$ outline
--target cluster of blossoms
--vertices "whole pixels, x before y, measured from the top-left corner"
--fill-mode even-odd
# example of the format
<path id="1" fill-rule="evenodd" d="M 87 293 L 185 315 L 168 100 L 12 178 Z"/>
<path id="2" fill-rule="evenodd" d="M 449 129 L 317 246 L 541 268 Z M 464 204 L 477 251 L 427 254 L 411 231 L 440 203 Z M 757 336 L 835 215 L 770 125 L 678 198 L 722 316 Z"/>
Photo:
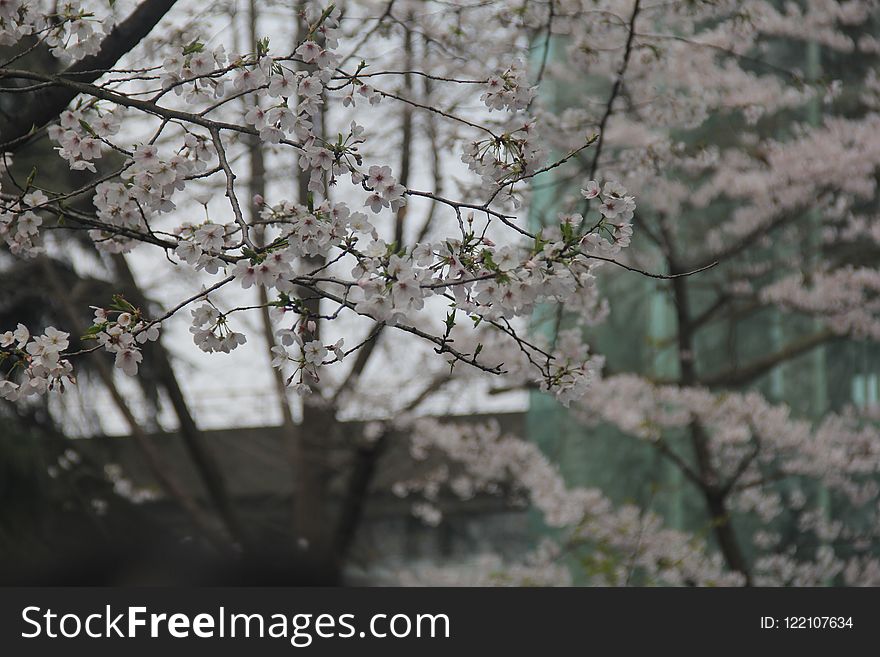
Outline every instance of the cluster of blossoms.
<path id="1" fill-rule="evenodd" d="M 521 65 L 514 64 L 488 79 L 480 99 L 490 110 L 508 110 L 510 115 L 494 129 L 485 129 L 489 136 L 481 139 L 466 141 L 461 160 L 475 173 L 480 176 L 483 189 L 499 200 L 518 206 L 520 202 L 513 189 L 515 183 L 531 177 L 537 173 L 547 157 L 546 143 L 539 137 L 536 119 L 524 115 L 535 97 L 536 87 L 527 86 L 527 73 Z"/>
<path id="2" fill-rule="evenodd" d="M 396 181 L 392 174 L 391 168 L 387 166 L 370 166 L 366 178 L 362 180 L 363 185 L 372 191 L 365 202 L 365 206 L 369 207 L 374 213 L 378 214 L 385 208 L 390 208 L 393 213 L 406 204 L 406 200 L 404 196 L 406 189 Z M 353 181 L 357 181 L 360 176 L 353 173 Z"/>
<path id="3" fill-rule="evenodd" d="M 0 207 L 0 235 L 8 246 L 11 253 L 25 257 L 34 257 L 43 252 L 40 237 L 39 228 L 42 224 L 42 217 L 32 208 L 38 208 L 49 201 L 48 197 L 42 192 L 38 190 L 26 194 L 19 200 Z"/>
<path id="4" fill-rule="evenodd" d="M 0 45 L 11 45 L 23 38 L 39 31 L 44 20 L 38 15 L 38 11 L 28 3 L 23 0 L 4 0 L 0 5 Z"/>
<path id="5" fill-rule="evenodd" d="M 582 243 L 586 252 L 607 257 L 617 254 L 621 249 L 629 245 L 633 233 L 631 223 L 636 205 L 634 199 L 621 184 L 613 181 L 607 182 L 601 189 L 598 182 L 590 180 L 581 191 L 582 196 L 588 200 L 597 199 L 601 218 L 592 230 L 585 235 Z M 577 229 L 584 219 L 576 214 L 568 219 Z"/>
<path id="6" fill-rule="evenodd" d="M 422 310 L 425 297 L 431 294 L 430 282 L 432 271 L 430 267 L 418 266 L 419 263 L 434 264 L 430 245 L 421 245 L 416 247 L 410 257 L 402 257 L 391 252 L 391 248 L 381 240 L 375 240 L 368 245 L 353 274 L 357 276 L 356 302 L 355 311 L 392 325 L 407 318 L 413 310 Z"/>
<path id="7" fill-rule="evenodd" d="M 137 244 L 136 238 L 127 237 L 128 231 L 134 231 L 135 235 L 149 229 L 149 223 L 154 214 L 172 212 L 176 206 L 170 197 L 185 188 L 187 179 L 205 170 L 211 153 L 207 141 L 190 134 L 186 136 L 184 150 L 166 159 L 160 157 L 158 146 L 151 144 L 140 145 L 136 148 L 123 176 L 123 182 L 103 181 L 96 186 L 93 200 L 99 220 L 106 224 L 106 228 L 92 230 L 90 235 L 103 250 L 114 252 L 127 252 Z M 124 229 L 121 234 L 114 229 Z"/>
<path id="8" fill-rule="evenodd" d="M 318 114 L 322 104 L 322 94 L 325 82 L 329 77 L 329 72 L 325 69 L 323 74 L 309 74 L 304 71 L 294 71 L 277 63 L 270 56 L 263 56 L 255 67 L 241 69 L 233 81 L 233 87 L 238 91 L 255 90 L 251 97 L 253 103 L 245 113 L 244 119 L 259 131 L 261 139 L 270 143 L 279 143 L 287 134 L 306 141 L 312 138 L 313 120 Z M 297 106 L 289 107 L 289 98 L 300 98 Z"/>
<path id="9" fill-rule="evenodd" d="M 184 262 L 193 266 L 198 270 L 211 274 L 215 274 L 222 269 L 225 263 L 221 256 L 225 250 L 234 247 L 239 227 L 233 224 L 218 224 L 206 219 L 203 223 L 196 225 L 186 223 L 175 229 L 178 240 L 174 253 Z"/>
<path id="10" fill-rule="evenodd" d="M 523 110 L 529 107 L 536 94 L 537 88 L 528 85 L 527 72 L 524 67 L 519 64 L 514 64 L 503 71 L 489 77 L 485 85 L 485 90 L 480 99 L 490 110 L 503 110 L 507 109 L 512 111 Z"/>
<path id="11" fill-rule="evenodd" d="M 793 418 L 791 409 L 785 404 L 771 404 L 758 393 L 716 393 L 704 388 L 688 388 L 669 385 L 654 385 L 640 377 L 627 374 L 605 378 L 594 393 L 583 399 L 577 411 L 586 423 L 609 422 L 627 434 L 652 442 L 660 440 L 664 434 L 697 422 L 705 429 L 713 467 L 718 477 L 747 481 L 765 476 L 762 470 L 771 467 L 784 476 L 803 476 L 819 479 L 828 487 L 848 496 L 853 504 L 859 504 L 874 484 L 866 483 L 867 489 L 855 483 L 853 479 L 880 471 L 880 430 L 855 415 L 828 413 L 816 427 L 807 420 Z M 748 457 L 757 446 L 757 457 Z"/>
<path id="12" fill-rule="evenodd" d="M 704 240 L 711 251 L 721 251 L 730 242 L 772 227 L 782 217 L 811 208 L 828 211 L 831 216 L 839 214 L 855 203 L 868 201 L 874 197 L 877 187 L 875 173 L 879 164 L 877 154 L 880 150 L 880 115 L 870 113 L 859 119 L 832 117 L 826 119 L 818 130 L 802 125 L 795 130 L 793 139 L 786 141 L 763 140 L 757 158 L 745 157 L 741 149 L 731 149 L 722 152 L 716 167 L 706 181 L 688 194 L 687 200 L 698 208 L 704 208 L 714 201 L 733 199 L 738 202 L 729 219 L 710 231 Z"/>
<path id="13" fill-rule="evenodd" d="M 374 106 L 380 104 L 383 97 L 382 93 L 370 85 L 360 80 L 357 84 L 353 84 L 347 95 L 343 97 L 343 105 L 346 107 L 355 107 L 357 103 L 356 95 L 365 98 L 369 104 Z"/>
<path id="14" fill-rule="evenodd" d="M 438 497 L 441 485 L 445 484 L 458 496 L 465 499 L 483 493 L 495 493 L 511 483 L 526 490 L 532 503 L 541 511 L 550 526 L 557 527 L 576 525 L 582 520 L 587 508 L 593 501 L 585 491 L 568 490 L 555 467 L 535 444 L 510 436 L 502 436 L 497 422 L 480 425 L 452 425 L 426 419 L 416 421 L 410 441 L 412 455 L 417 461 L 427 459 L 433 449 L 452 457 L 454 463 L 461 464 L 464 469 L 459 472 L 442 469 L 423 479 L 424 485 L 417 481 L 410 481 L 394 488 L 397 494 L 426 493 L 429 499 L 434 500 Z M 445 481 L 438 478 L 438 474 L 447 477 Z"/>
<path id="15" fill-rule="evenodd" d="M 812 272 L 808 278 L 802 274 L 795 274 L 762 288 L 758 294 L 761 301 L 774 304 L 780 307 L 822 317 L 825 324 L 837 334 L 876 340 L 880 339 L 880 272 L 874 268 L 845 266 L 829 272 L 822 271 Z"/>
<path id="16" fill-rule="evenodd" d="M 580 330 L 573 329 L 560 331 L 552 354 L 553 358 L 549 377 L 540 380 L 539 385 L 544 391 L 552 391 L 559 402 L 568 407 L 573 401 L 582 399 L 594 382 L 596 375 L 602 368 L 605 359 L 600 356 L 592 356 Z"/>
<path id="17" fill-rule="evenodd" d="M 187 180 L 204 172 L 214 154 L 213 146 L 208 138 L 189 132 L 184 137 L 184 144 L 178 152 L 167 158 L 161 157 L 157 146 L 151 143 L 139 145 L 129 156 L 122 170 L 121 181 L 105 180 L 95 186 L 93 198 L 97 219 L 107 227 L 93 230 L 89 234 L 101 249 L 112 252 L 127 252 L 137 244 L 136 235 L 149 229 L 149 222 L 154 214 L 171 212 L 176 206 L 170 197 L 185 188 Z M 121 115 L 119 109 L 103 110 L 98 102 L 63 112 L 58 123 L 49 127 L 48 133 L 51 139 L 60 145 L 55 149 L 68 163 L 71 169 L 96 171 L 94 160 L 101 159 L 106 143 L 119 132 Z M 49 199 L 44 198 L 30 206 L 44 203 Z"/>
<path id="18" fill-rule="evenodd" d="M 287 201 L 270 206 L 264 206 L 261 212 L 262 219 L 284 226 L 283 238 L 276 241 L 282 248 L 274 249 L 259 265 L 273 267 L 273 273 L 288 274 L 290 265 L 297 257 L 328 256 L 334 247 L 344 248 L 356 239 L 357 234 L 373 234 L 375 230 L 363 213 L 351 211 L 344 202 L 331 204 L 328 200 L 317 206 L 309 207 Z M 274 276 L 268 285 L 277 287 L 281 291 L 289 291 L 282 281 Z M 242 271 L 237 268 L 237 273 L 243 274 L 248 272 L 249 268 Z"/>
<path id="19" fill-rule="evenodd" d="M 216 352 L 229 353 L 237 347 L 246 343 L 246 337 L 241 333 L 231 330 L 228 326 L 227 316 L 223 314 L 211 303 L 205 303 L 191 311 L 192 323 L 190 330 L 193 336 L 193 342 L 203 351 L 210 353 Z"/>
<path id="20" fill-rule="evenodd" d="M 640 580 L 656 584 L 677 585 L 687 584 L 725 586 L 742 584 L 738 573 L 726 573 L 718 555 L 708 555 L 706 544 L 683 532 L 665 528 L 660 517 L 630 504 L 616 508 L 598 489 L 568 488 L 557 469 L 535 444 L 503 433 L 498 424 L 444 423 L 431 419 L 419 419 L 412 428 L 412 455 L 419 462 L 438 452 L 457 467 L 436 467 L 420 477 L 401 482 L 394 490 L 399 496 L 421 493 L 428 502 L 418 501 L 414 510 L 434 522 L 439 510 L 434 502 L 444 487 L 463 500 L 482 493 L 496 493 L 499 489 L 512 491 L 514 503 L 526 501 L 539 511 L 549 526 L 566 530 L 560 543 L 546 544 L 522 563 L 506 565 L 498 577 L 528 582 L 527 576 L 543 571 L 556 574 L 547 581 L 565 585 L 567 578 L 559 560 L 566 545 L 592 544 L 596 549 L 587 559 L 586 566 L 595 584 L 620 585 L 632 579 L 636 570 Z"/>
<path id="21" fill-rule="evenodd" d="M 11 45 L 28 36 L 38 37 L 46 43 L 55 57 L 64 61 L 78 60 L 97 53 L 105 36 L 113 26 L 112 19 L 99 20 L 91 13 L 82 8 L 78 2 L 69 1 L 57 5 L 52 14 L 26 0 L 3 0 L 0 4 L 0 45 Z"/>
<path id="22" fill-rule="evenodd" d="M 311 392 L 311 388 L 305 383 L 305 375 L 309 375 L 316 381 L 320 380 L 319 366 L 342 361 L 346 355 L 343 349 L 344 337 L 331 345 L 326 345 L 315 337 L 317 325 L 305 315 L 290 328 L 281 328 L 274 333 L 278 343 L 270 349 L 273 356 L 271 365 L 281 371 L 292 367 L 293 371 L 287 378 L 287 384 L 291 386 L 296 394 L 305 395 Z M 283 323 L 286 312 L 285 307 L 275 307 L 272 312 L 276 322 Z M 298 355 L 291 353 L 291 348 L 295 345 L 298 349 Z"/>
<path id="23" fill-rule="evenodd" d="M 543 143 L 539 138 L 535 121 L 529 121 L 515 126 L 499 135 L 493 134 L 486 138 L 472 141 L 467 144 L 461 159 L 472 171 L 480 176 L 484 187 L 488 190 L 495 190 L 506 185 L 510 188 L 514 182 L 528 178 L 536 173 L 544 162 L 547 154 Z M 515 201 L 508 188 L 508 198 Z"/>
<path id="24" fill-rule="evenodd" d="M 667 437 L 698 422 L 703 429 L 714 479 L 705 484 L 729 488 L 731 509 L 760 521 L 753 542 L 764 553 L 755 563 L 755 579 L 766 585 L 819 584 L 836 574 L 857 568 L 851 557 L 831 555 L 818 560 L 828 567 L 817 569 L 811 555 L 774 553 L 782 538 L 773 529 L 788 514 L 804 534 L 813 534 L 818 542 L 840 541 L 855 545 L 875 542 L 880 510 L 876 503 L 880 488 L 875 481 L 880 468 L 880 434 L 875 424 L 850 412 L 839 414 L 829 413 L 817 424 L 793 417 L 791 409 L 783 404 L 771 405 L 758 392 L 717 394 L 705 389 L 654 385 L 635 375 L 618 375 L 605 380 L 578 406 L 578 416 L 587 423 L 607 422 L 627 434 L 665 447 Z M 859 511 L 857 518 L 840 517 L 829 523 L 824 512 L 808 503 L 802 487 L 812 481 L 817 482 Z M 762 481 L 791 480 L 792 485 L 783 489 L 758 486 Z M 866 562 L 859 567 L 877 568 Z"/>
<path id="25" fill-rule="evenodd" d="M 221 98 L 225 96 L 226 90 L 226 79 L 212 75 L 227 64 L 227 56 L 224 46 L 220 44 L 210 52 L 205 51 L 204 44 L 196 41 L 175 52 L 164 59 L 162 66 L 161 86 L 165 90 L 173 90 L 177 96 L 183 96 L 188 103 Z"/>
<path id="26" fill-rule="evenodd" d="M 87 56 L 97 54 L 105 37 L 113 27 L 113 19 L 98 19 L 91 13 L 80 7 L 78 2 L 69 1 L 59 5 L 54 16 L 47 21 L 46 43 L 49 45 L 54 56 L 63 61 L 79 60 Z"/>
<path id="27" fill-rule="evenodd" d="M 141 311 L 133 306 L 120 296 L 115 295 L 110 309 L 93 307 L 94 311 L 93 324 L 84 335 L 82 339 L 93 339 L 108 352 L 115 355 L 115 366 L 129 376 L 135 376 L 143 359 L 140 346 L 146 343 L 158 340 L 160 325 L 155 322 L 150 322 L 143 318 Z"/>
<path id="28" fill-rule="evenodd" d="M 57 389 L 63 392 L 65 385 L 75 383 L 72 365 L 68 360 L 62 357 L 62 353 L 69 345 L 69 335 L 51 326 L 47 327 L 42 335 L 32 336 L 25 325 L 19 324 L 15 330 L 0 334 L 0 365 L 3 369 L 4 378 L 0 379 L 0 397 L 13 402 L 34 395 L 44 394 L 49 390 Z"/>
<path id="29" fill-rule="evenodd" d="M 104 142 L 119 131 L 120 123 L 118 114 L 112 111 L 100 113 L 96 107 L 88 112 L 82 110 L 66 110 L 60 115 L 58 123 L 48 127 L 48 136 L 60 145 L 57 149 L 60 156 L 67 161 L 71 170 L 83 170 L 96 171 L 94 160 L 101 158 Z"/>

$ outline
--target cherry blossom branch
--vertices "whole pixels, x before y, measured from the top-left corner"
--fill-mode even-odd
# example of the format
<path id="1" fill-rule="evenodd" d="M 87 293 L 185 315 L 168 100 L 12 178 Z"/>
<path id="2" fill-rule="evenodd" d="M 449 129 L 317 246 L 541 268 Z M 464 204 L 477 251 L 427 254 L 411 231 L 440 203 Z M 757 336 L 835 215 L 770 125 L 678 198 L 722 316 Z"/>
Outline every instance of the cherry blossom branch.
<path id="1" fill-rule="evenodd" d="M 255 252 L 259 251 L 258 247 L 252 242 L 249 232 L 249 227 L 243 216 L 239 202 L 234 189 L 234 183 L 236 176 L 229 164 L 218 128 L 215 127 L 210 130 L 215 148 L 217 152 L 221 167 L 225 173 L 226 179 L 226 195 L 230 202 L 233 212 L 235 221 L 241 229 L 242 233 L 242 242 Z"/>
<path id="2" fill-rule="evenodd" d="M 491 374 L 504 374 L 503 363 L 496 366 L 487 366 L 477 361 L 476 356 L 469 356 L 450 346 L 448 340 L 429 333 L 410 325 L 399 323 L 394 323 L 393 328 L 415 335 L 436 345 L 435 352 L 439 354 L 448 353 L 456 359 Z M 368 313 L 357 310 L 354 303 L 318 287 L 304 283 L 300 283 L 301 286 L 311 290 L 323 297 L 335 302 L 362 316 L 371 317 Z"/>
<path id="3" fill-rule="evenodd" d="M 0 79 L 5 78 L 29 79 L 51 83 L 90 96 L 142 111 L 166 119 L 175 119 L 203 127 L 209 130 L 218 129 L 252 135 L 260 135 L 255 128 L 226 122 L 208 119 L 197 114 L 165 107 L 149 101 L 136 99 L 126 95 L 104 89 L 98 86 L 67 79 L 59 75 L 53 75 L 18 69 L 0 69 Z M 15 139 L 0 144 L 0 152 L 12 150 L 15 144 Z M 285 144 L 300 148 L 301 144 L 285 141 Z"/>
<path id="4" fill-rule="evenodd" d="M 613 106 L 622 88 L 624 76 L 628 67 L 635 36 L 635 23 L 640 10 L 641 0 L 635 0 L 628 24 L 628 31 L 627 38 L 624 48 L 624 55 L 613 84 L 605 110 L 600 120 L 597 130 L 599 136 L 589 170 L 588 179 L 594 179 L 596 175 L 605 140 L 605 129 L 608 121 L 613 111 Z"/>
<path id="5" fill-rule="evenodd" d="M 145 328 L 159 324 L 166 320 L 188 305 L 202 298 L 206 297 L 213 292 L 223 287 L 234 280 L 234 276 L 229 275 L 214 284 L 183 300 L 159 317 L 152 320 Z"/>

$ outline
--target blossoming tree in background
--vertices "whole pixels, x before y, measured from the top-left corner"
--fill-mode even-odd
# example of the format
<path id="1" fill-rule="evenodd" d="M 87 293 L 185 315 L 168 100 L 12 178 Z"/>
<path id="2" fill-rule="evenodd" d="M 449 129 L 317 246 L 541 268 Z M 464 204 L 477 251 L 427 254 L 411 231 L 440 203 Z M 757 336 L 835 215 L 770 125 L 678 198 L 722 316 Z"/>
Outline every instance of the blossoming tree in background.
<path id="1" fill-rule="evenodd" d="M 61 318 L 55 326 L 14 325 L 0 335 L 3 399 L 27 407 L 74 384 L 78 361 L 90 357 L 135 435 L 143 432 L 118 390 L 119 376 L 137 377 L 152 357 L 222 523 L 185 496 L 140 435 L 158 478 L 206 533 L 245 551 L 253 548 L 246 521 L 236 516 L 160 345 L 163 329 L 185 316 L 195 349 L 222 356 L 258 341 L 271 365 L 290 439 L 296 556 L 332 572 L 345 562 L 373 473 L 392 427 L 411 426 L 415 456 L 440 449 L 461 467 L 441 480 L 400 482 L 399 492 L 434 494 L 445 483 L 462 496 L 513 489 L 563 533 L 511 577 L 551 582 L 566 575 L 561 556 L 588 544 L 610 557 L 601 581 L 626 584 L 634 574 L 665 583 L 817 583 L 845 572 L 852 581 L 877 575 L 873 518 L 857 536 L 804 508 L 800 527 L 830 537 L 817 552 L 791 555 L 764 533 L 765 554 L 751 563 L 731 519 L 734 507 L 763 513 L 784 477 L 808 477 L 874 514 L 879 438 L 871 425 L 855 413 L 828 414 L 815 427 L 757 393 L 737 390 L 779 364 L 838 336 L 875 337 L 872 301 L 876 274 L 867 248 L 855 267 L 844 243 L 871 240 L 879 150 L 874 73 L 876 11 L 872 2 L 729 3 L 551 0 L 544 2 L 306 2 L 270 8 L 286 17 L 270 27 L 251 3 L 246 36 L 232 39 L 183 1 L 49 5 L 13 0 L 0 6 L 4 111 L 0 144 L 5 166 L 0 232 L 13 259 L 40 262 Z M 703 501 L 708 539 L 665 527 L 650 510 L 613 506 L 599 490 L 569 487 L 536 446 L 491 429 L 414 422 L 410 416 L 432 395 L 473 390 L 488 379 L 498 388 L 540 388 L 593 424 L 598 418 L 649 442 L 683 472 Z M 608 369 L 589 346 L 618 301 L 647 278 L 666 289 L 676 309 L 675 365 L 664 380 Z M 697 332 L 715 319 L 770 308 L 816 317 L 816 332 L 718 374 L 699 370 Z M 56 270 L 82 268 L 85 254 L 124 287 L 111 299 L 70 299 Z M 139 256 L 197 286 L 161 308 L 149 302 L 128 265 Z M 802 71 L 778 52 L 788 43 L 811 44 L 854 63 L 842 85 Z M 328 512 L 328 469 L 321 445 L 334 436 L 348 443 L 351 455 L 341 508 Z M 18 163 L 47 141 L 77 182 L 65 187 Z M 390 419 L 352 436 L 339 422 L 373 405 Z M 378 396 L 372 389 L 394 369 L 408 390 Z M 303 431 L 295 432 L 288 389 L 301 401 Z M 817 122 L 802 113 L 825 104 L 835 116 Z M 436 509 L 424 502 L 416 507 L 427 522 L 436 519 Z M 848 552 L 834 552 L 836 538 L 848 540 Z M 766 136 L 779 123 L 791 134 Z M 600 293 L 600 273 L 614 293 Z"/>

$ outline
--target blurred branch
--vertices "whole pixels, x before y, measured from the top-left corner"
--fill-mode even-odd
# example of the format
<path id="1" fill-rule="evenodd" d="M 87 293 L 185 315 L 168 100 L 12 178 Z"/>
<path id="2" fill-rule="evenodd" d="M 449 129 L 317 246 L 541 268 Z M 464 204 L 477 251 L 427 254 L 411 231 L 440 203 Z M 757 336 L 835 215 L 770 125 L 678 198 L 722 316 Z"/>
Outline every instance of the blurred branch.
<path id="1" fill-rule="evenodd" d="M 598 135 L 596 146 L 589 170 L 588 179 L 594 179 L 598 168 L 600 158 L 604 144 L 604 138 L 606 125 L 613 111 L 613 106 L 620 92 L 623 83 L 623 79 L 628 66 L 632 51 L 635 34 L 635 23 L 640 10 L 640 0 L 635 0 L 628 24 L 628 34 L 624 49 L 624 55 L 612 87 L 606 107 L 597 129 Z"/>
<path id="2" fill-rule="evenodd" d="M 750 363 L 732 368 L 716 374 L 701 378 L 700 383 L 707 386 L 719 386 L 732 387 L 746 385 L 775 367 L 831 340 L 839 336 L 829 329 L 825 329 L 815 334 L 801 338 L 792 342 L 779 350 L 756 359 Z"/>
<path id="3" fill-rule="evenodd" d="M 201 508 L 197 502 L 186 490 L 182 483 L 172 474 L 173 470 L 164 459 L 136 418 L 115 384 L 112 370 L 107 366 L 104 354 L 95 352 L 90 355 L 97 373 L 103 384 L 109 392 L 114 403 L 128 425 L 132 436 L 145 458 L 147 464 L 161 488 L 165 491 L 169 498 L 175 500 L 190 518 L 198 530 L 219 547 L 225 550 L 228 546 L 228 540 L 222 534 L 216 524 Z M 81 334 L 85 329 L 71 300 L 70 290 L 66 289 L 59 280 L 53 262 L 46 257 L 42 257 L 42 264 L 48 281 L 53 290 L 53 297 L 60 305 L 72 329 Z"/>
<path id="4" fill-rule="evenodd" d="M 247 546 L 247 539 L 243 527 L 231 501 L 221 469 L 217 461 L 205 444 L 204 435 L 199 429 L 192 415 L 176 376 L 169 356 L 161 341 L 151 344 L 147 354 L 156 364 L 160 384 L 166 391 L 178 421 L 178 429 L 188 454 L 204 485 L 213 504 L 226 526 L 231 536 L 242 546 Z M 145 307 L 148 302 L 146 296 L 138 284 L 126 258 L 121 254 L 114 254 L 113 262 L 128 299 L 137 306 Z"/>
<path id="5" fill-rule="evenodd" d="M 386 427 L 373 442 L 365 442 L 356 450 L 354 466 L 348 480 L 336 524 L 335 537 L 335 550 L 338 558 L 342 560 L 346 557 L 356 536 L 369 495 L 369 488 L 375 474 L 380 458 L 386 451 L 391 427 Z M 453 377 L 448 373 L 443 373 L 435 378 L 413 399 L 404 406 L 397 414 L 406 413 L 415 409 L 426 399 L 439 390 Z"/>

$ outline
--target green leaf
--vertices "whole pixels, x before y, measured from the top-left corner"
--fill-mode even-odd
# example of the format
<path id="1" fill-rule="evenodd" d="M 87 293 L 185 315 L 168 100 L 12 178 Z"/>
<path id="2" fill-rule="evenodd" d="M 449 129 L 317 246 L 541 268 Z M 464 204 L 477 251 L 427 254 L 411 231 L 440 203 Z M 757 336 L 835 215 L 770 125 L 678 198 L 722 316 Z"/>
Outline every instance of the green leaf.
<path id="1" fill-rule="evenodd" d="M 97 137 L 97 134 L 91 126 L 83 119 L 79 119 L 79 123 L 82 128 L 93 137 Z"/>
<path id="2" fill-rule="evenodd" d="M 540 253 L 543 249 L 544 245 L 548 243 L 543 237 L 543 230 L 539 230 L 535 237 L 534 253 Z"/>
<path id="3" fill-rule="evenodd" d="M 265 37 L 257 41 L 256 46 L 256 54 L 258 59 L 259 59 L 266 55 L 269 51 L 269 37 Z"/>
<path id="4" fill-rule="evenodd" d="M 113 303 L 111 304 L 111 308 L 122 311 L 123 312 L 136 313 L 138 310 L 121 295 L 115 294 L 112 298 Z"/>
<path id="5" fill-rule="evenodd" d="M 573 236 L 573 228 L 571 224 L 567 222 L 560 223 L 560 225 L 563 238 L 565 242 L 571 241 Z"/>
<path id="6" fill-rule="evenodd" d="M 80 340 L 91 340 L 96 339 L 96 336 L 104 329 L 105 324 L 97 324 L 90 326 L 84 334 L 80 336 Z"/>
<path id="7" fill-rule="evenodd" d="M 205 44 L 196 39 L 189 44 L 184 47 L 183 52 L 184 55 L 188 55 L 204 51 Z"/>
<path id="8" fill-rule="evenodd" d="M 495 272 L 498 268 L 497 264 L 494 262 L 491 251 L 487 249 L 483 249 L 481 253 L 482 259 L 483 262 L 488 269 Z"/>

